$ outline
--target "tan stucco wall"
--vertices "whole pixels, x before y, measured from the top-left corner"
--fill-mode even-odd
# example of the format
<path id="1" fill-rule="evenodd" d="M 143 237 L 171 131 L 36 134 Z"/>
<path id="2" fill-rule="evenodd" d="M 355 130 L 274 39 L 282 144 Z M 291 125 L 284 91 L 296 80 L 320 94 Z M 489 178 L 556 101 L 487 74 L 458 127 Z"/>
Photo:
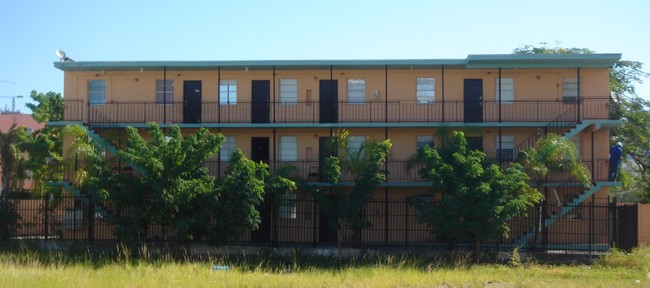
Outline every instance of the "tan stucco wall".
<path id="1" fill-rule="evenodd" d="M 382 69 L 358 70 L 341 70 L 333 69 L 331 78 L 338 80 L 339 101 L 345 101 L 347 97 L 347 80 L 355 78 L 365 79 L 366 83 L 366 102 L 381 102 L 385 100 L 388 85 L 388 101 L 415 101 L 415 82 L 418 77 L 435 77 L 435 86 L 436 101 L 442 100 L 442 71 L 438 69 L 389 69 L 387 73 Z M 155 101 L 155 79 L 163 79 L 163 71 L 147 71 L 104 70 L 100 71 L 66 71 L 64 80 L 66 100 L 85 99 L 87 95 L 87 84 L 89 80 L 100 79 L 106 80 L 106 101 Z M 562 100 L 563 78 L 577 78 L 577 69 L 503 69 L 502 78 L 514 78 L 515 100 Z M 463 79 L 483 79 L 484 101 L 496 101 L 496 81 L 499 72 L 494 69 L 446 69 L 444 73 L 445 81 L 445 101 L 463 101 Z M 275 70 L 275 99 L 279 99 L 279 79 L 298 79 L 298 101 L 318 100 L 319 80 L 330 79 L 330 70 Z M 217 102 L 219 72 L 215 70 L 183 71 L 167 70 L 167 79 L 174 80 L 174 101 L 182 101 L 183 81 L 190 80 L 202 80 L 203 102 Z M 250 101 L 251 87 L 251 80 L 273 80 L 273 70 L 252 70 L 246 71 L 221 70 L 220 76 L 222 80 L 237 80 L 238 87 L 238 101 L 246 102 Z M 608 69 L 581 69 L 581 93 L 583 97 L 608 97 Z M 378 93 L 378 98 L 373 97 L 375 89 Z M 306 96 L 310 90 L 311 100 Z"/>
<path id="2" fill-rule="evenodd" d="M 638 204 L 638 243 L 639 247 L 646 246 L 650 246 L 650 221 L 647 220 L 650 219 L 650 204 Z"/>

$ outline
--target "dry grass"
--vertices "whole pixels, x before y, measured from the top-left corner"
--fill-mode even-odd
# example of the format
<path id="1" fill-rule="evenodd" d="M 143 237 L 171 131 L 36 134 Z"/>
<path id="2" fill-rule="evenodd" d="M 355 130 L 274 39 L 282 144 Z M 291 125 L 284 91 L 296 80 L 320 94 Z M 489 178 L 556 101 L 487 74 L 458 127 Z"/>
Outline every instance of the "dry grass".
<path id="1" fill-rule="evenodd" d="M 135 259 L 124 251 L 117 255 L 102 257 L 83 255 L 72 256 L 59 253 L 47 253 L 23 250 L 16 252 L 0 252 L 0 287 L 649 287 L 650 249 L 639 249 L 630 254 L 614 251 L 592 266 L 582 265 L 569 265 L 555 266 L 526 263 L 515 267 L 504 265 L 469 265 L 463 261 L 441 263 L 438 258 L 426 260 L 389 257 L 377 257 L 333 265 L 331 259 L 323 260 L 312 265 L 303 261 L 296 261 L 287 265 L 276 265 L 274 259 L 239 259 L 235 261 L 222 258 L 193 260 L 155 259 Z M 232 268 L 228 271 L 212 270 L 212 265 L 228 265 Z"/>

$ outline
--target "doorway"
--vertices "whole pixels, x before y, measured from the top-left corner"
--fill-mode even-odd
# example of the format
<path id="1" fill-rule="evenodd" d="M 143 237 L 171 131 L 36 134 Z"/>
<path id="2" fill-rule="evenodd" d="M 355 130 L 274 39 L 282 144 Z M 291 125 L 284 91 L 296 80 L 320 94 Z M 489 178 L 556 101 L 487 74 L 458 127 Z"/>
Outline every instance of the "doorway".
<path id="1" fill-rule="evenodd" d="M 464 79 L 464 122 L 483 122 L 483 79 Z"/>
<path id="2" fill-rule="evenodd" d="M 251 117 L 252 123 L 270 123 L 270 80 L 252 80 L 252 94 Z"/>
<path id="3" fill-rule="evenodd" d="M 201 93 L 202 85 L 201 81 L 195 80 L 188 81 L 184 81 L 184 90 L 183 97 L 184 101 L 183 112 L 183 123 L 201 123 L 201 115 L 202 95 Z"/>
<path id="4" fill-rule="evenodd" d="M 320 102 L 319 115 L 320 123 L 338 123 L 338 80 L 320 80 L 319 93 L 319 104 Z"/>

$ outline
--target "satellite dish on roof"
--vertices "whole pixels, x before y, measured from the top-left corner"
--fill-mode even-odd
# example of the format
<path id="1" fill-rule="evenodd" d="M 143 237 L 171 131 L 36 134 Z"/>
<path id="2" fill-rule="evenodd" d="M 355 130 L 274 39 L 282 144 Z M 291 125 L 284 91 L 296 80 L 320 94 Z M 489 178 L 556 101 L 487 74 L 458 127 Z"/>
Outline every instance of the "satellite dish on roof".
<path id="1" fill-rule="evenodd" d="M 56 56 L 60 58 L 62 60 L 66 57 L 66 53 L 63 51 L 59 49 L 58 48 L 55 52 Z"/>
<path id="2" fill-rule="evenodd" d="M 55 52 L 56 56 L 59 57 L 61 62 L 75 62 L 74 60 L 68 57 L 67 57 L 65 52 L 59 49 L 58 48 Z"/>

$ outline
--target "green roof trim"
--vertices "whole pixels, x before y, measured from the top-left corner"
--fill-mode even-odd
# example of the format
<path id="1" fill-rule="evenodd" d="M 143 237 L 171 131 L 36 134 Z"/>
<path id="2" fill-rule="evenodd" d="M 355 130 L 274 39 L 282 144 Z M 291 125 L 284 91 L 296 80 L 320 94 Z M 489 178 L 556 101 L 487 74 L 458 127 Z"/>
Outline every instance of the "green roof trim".
<path id="1" fill-rule="evenodd" d="M 91 71 L 112 70 L 161 70 L 165 67 L 171 70 L 215 70 L 218 68 L 225 70 L 236 70 L 248 68 L 252 70 L 270 70 L 274 68 L 281 70 L 329 69 L 330 65 L 333 69 L 383 69 L 387 66 L 390 68 L 403 68 L 422 69 L 441 68 L 442 66 L 464 68 L 465 64 L 465 59 L 411 59 L 409 60 L 267 60 L 235 61 L 100 61 L 78 62 L 54 62 L 54 67 L 64 71 Z"/>
<path id="2" fill-rule="evenodd" d="M 69 62 L 54 62 L 54 67 L 64 71 L 90 71 L 113 70 L 161 70 L 165 67 L 170 70 L 215 70 L 219 68 L 226 70 L 250 69 L 255 70 L 268 70 L 273 69 L 284 70 L 329 69 L 329 67 L 336 69 L 382 69 L 386 67 L 394 69 L 434 69 L 443 67 L 452 68 L 482 69 L 489 68 L 568 68 L 610 68 L 621 58 L 621 54 L 488 54 L 484 55 L 470 55 L 465 59 L 409 59 L 397 60 L 393 59 L 383 60 L 282 60 L 218 61 L 91 61 Z"/>
<path id="3" fill-rule="evenodd" d="M 621 54 L 495 54 L 493 55 L 468 55 L 466 63 L 466 67 L 470 69 L 493 68 L 509 68 L 511 69 L 522 68 L 610 68 L 621 59 Z"/>

